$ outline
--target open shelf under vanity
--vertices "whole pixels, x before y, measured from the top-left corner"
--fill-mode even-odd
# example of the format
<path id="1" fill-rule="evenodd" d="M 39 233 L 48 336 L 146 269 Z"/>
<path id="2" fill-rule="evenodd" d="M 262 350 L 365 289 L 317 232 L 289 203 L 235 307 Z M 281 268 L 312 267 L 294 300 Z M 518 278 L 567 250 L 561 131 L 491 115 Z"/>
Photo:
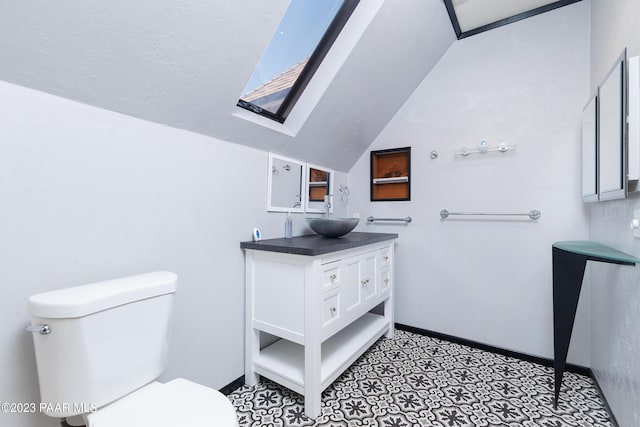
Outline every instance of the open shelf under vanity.
<path id="1" fill-rule="evenodd" d="M 367 313 L 339 332 L 321 344 L 321 356 L 320 373 L 321 391 L 327 387 L 390 328 L 390 323 L 383 316 Z M 255 362 L 255 372 L 285 386 L 290 389 L 304 395 L 304 346 L 285 339 L 281 339 L 261 350 Z"/>

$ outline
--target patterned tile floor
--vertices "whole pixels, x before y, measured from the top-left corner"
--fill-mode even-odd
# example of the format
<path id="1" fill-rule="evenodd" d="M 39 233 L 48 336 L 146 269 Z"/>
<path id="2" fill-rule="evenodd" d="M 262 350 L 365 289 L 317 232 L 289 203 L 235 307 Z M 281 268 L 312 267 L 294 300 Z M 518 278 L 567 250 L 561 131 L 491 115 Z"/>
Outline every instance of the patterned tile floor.
<path id="1" fill-rule="evenodd" d="M 565 372 L 560 401 L 557 411 L 552 408 L 553 370 L 543 366 L 436 339 L 397 330 L 394 340 L 381 339 L 346 371 L 323 393 L 321 414 L 315 421 L 304 416 L 302 396 L 265 379 L 255 387 L 242 386 L 228 396 L 237 410 L 240 427 L 326 426 L 331 427 L 373 426 L 388 427 L 440 426 L 451 427 L 482 426 L 532 426 L 553 427 L 576 426 L 613 426 L 591 378 Z"/>

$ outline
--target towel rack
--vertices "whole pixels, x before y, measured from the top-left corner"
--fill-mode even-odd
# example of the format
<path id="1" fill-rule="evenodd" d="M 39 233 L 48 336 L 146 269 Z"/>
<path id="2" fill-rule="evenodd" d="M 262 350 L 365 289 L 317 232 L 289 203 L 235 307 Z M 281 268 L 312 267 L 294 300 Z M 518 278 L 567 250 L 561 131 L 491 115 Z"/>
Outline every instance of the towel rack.
<path id="1" fill-rule="evenodd" d="M 455 215 L 460 215 L 483 216 L 528 216 L 530 219 L 535 220 L 539 219 L 541 216 L 541 212 L 538 210 L 531 210 L 526 213 L 502 213 L 474 212 L 451 212 L 446 209 L 440 210 L 440 215 L 443 220 L 450 216 Z"/>
<path id="2" fill-rule="evenodd" d="M 373 216 L 369 216 L 367 219 L 368 222 L 384 221 L 399 222 L 403 222 L 408 223 L 412 222 L 412 217 L 408 216 L 404 218 L 374 218 Z"/>

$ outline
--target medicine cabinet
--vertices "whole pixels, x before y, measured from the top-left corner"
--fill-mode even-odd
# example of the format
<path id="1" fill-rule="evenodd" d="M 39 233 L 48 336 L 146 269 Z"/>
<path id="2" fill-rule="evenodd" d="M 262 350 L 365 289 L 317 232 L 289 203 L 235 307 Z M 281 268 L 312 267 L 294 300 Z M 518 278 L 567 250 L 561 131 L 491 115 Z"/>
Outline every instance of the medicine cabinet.
<path id="1" fill-rule="evenodd" d="M 333 194 L 334 171 L 317 165 L 308 164 L 298 160 L 275 154 L 269 152 L 267 204 L 267 211 L 276 212 L 325 213 L 324 196 Z M 329 212 L 334 211 L 330 205 Z"/>
<path id="2" fill-rule="evenodd" d="M 279 212 L 304 212 L 304 184 L 306 165 L 297 160 L 269 153 L 268 184 L 268 203 L 267 210 Z"/>
<path id="3" fill-rule="evenodd" d="M 637 124 L 639 118 L 637 114 L 629 115 L 629 103 L 635 104 L 639 102 L 637 91 L 628 92 L 629 81 L 636 82 L 632 85 L 638 85 L 638 75 L 629 80 L 628 66 L 629 62 L 624 51 L 598 89 L 597 95 L 588 103 L 583 112 L 582 123 L 583 172 L 582 195 L 585 202 L 605 201 L 626 198 L 630 180 L 637 180 L 637 177 L 629 176 L 629 165 L 628 152 L 637 150 L 637 140 L 630 141 L 628 137 L 627 119 L 630 126 Z M 640 159 L 630 159 L 637 163 Z M 632 93 L 632 97 L 628 98 L 628 93 Z"/>
<path id="4" fill-rule="evenodd" d="M 624 198 L 626 197 L 626 119 L 627 115 L 626 98 L 625 58 L 623 57 L 617 63 L 598 90 L 598 123 L 597 127 L 598 133 L 598 164 L 597 171 L 599 200 L 603 201 Z"/>
<path id="5" fill-rule="evenodd" d="M 325 213 L 324 197 L 328 195 L 333 195 L 333 171 L 322 167 L 310 164 L 307 164 L 307 179 L 306 190 L 307 202 L 305 212 Z M 329 208 L 329 212 L 333 211 L 331 202 Z"/>
<path id="6" fill-rule="evenodd" d="M 582 168 L 583 172 L 582 179 L 582 194 L 584 202 L 593 202 L 598 201 L 597 182 L 598 182 L 597 169 L 597 104 L 598 98 L 596 96 L 588 103 L 583 112 L 582 121 Z"/>

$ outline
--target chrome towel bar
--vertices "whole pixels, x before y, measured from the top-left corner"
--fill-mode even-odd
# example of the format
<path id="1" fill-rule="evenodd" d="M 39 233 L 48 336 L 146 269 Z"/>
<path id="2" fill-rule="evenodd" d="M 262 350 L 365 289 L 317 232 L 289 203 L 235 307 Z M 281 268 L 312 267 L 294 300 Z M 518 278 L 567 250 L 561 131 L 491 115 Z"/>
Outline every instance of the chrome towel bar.
<path id="1" fill-rule="evenodd" d="M 539 219 L 541 216 L 541 212 L 538 210 L 531 210 L 526 213 L 496 213 L 474 212 L 451 212 L 446 209 L 440 210 L 440 215 L 443 220 L 450 216 L 455 215 L 485 216 L 528 216 L 530 219 L 535 220 Z"/>
<path id="2" fill-rule="evenodd" d="M 384 221 L 399 222 L 403 222 L 408 223 L 412 222 L 412 217 L 408 216 L 404 218 L 374 218 L 373 216 L 369 216 L 367 219 L 368 222 Z"/>

